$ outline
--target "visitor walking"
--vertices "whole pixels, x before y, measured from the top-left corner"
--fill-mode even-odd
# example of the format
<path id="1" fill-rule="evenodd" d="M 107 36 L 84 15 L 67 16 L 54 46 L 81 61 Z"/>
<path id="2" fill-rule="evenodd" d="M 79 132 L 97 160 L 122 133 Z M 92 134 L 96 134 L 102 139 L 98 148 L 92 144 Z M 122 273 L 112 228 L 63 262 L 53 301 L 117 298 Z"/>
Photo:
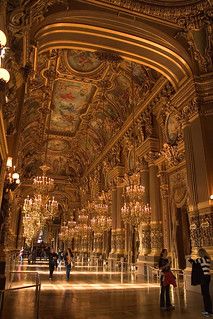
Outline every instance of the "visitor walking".
<path id="1" fill-rule="evenodd" d="M 65 262 L 66 272 L 66 280 L 69 281 L 70 277 L 71 267 L 72 269 L 73 257 L 74 257 L 72 252 L 70 248 L 68 248 L 64 258 Z"/>
<path id="2" fill-rule="evenodd" d="M 49 254 L 49 279 L 51 280 L 53 276 L 54 268 L 56 266 L 57 260 L 57 255 L 53 249 L 51 247 Z"/>

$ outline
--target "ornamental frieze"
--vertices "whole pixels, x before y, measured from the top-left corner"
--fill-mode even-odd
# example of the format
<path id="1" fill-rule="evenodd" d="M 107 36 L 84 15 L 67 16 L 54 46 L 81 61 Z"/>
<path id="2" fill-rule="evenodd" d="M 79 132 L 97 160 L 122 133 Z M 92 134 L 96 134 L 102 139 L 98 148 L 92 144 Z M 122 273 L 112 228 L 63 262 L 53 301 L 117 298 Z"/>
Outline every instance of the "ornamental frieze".
<path id="1" fill-rule="evenodd" d="M 184 9 L 180 7 L 175 4 L 167 5 L 165 8 L 165 2 L 146 1 L 140 0 L 88 0 L 87 2 L 93 3 L 101 5 L 107 5 L 114 8 L 126 10 L 132 13 L 133 12 L 136 14 L 144 16 L 150 16 L 158 18 L 162 18 L 163 15 L 163 21 L 169 21 L 175 24 L 177 23 L 179 17 L 184 16 L 190 16 L 193 12 L 209 10 L 210 6 L 210 2 L 206 0 L 197 2 L 198 1 L 191 1 L 187 3 L 184 7 Z"/>

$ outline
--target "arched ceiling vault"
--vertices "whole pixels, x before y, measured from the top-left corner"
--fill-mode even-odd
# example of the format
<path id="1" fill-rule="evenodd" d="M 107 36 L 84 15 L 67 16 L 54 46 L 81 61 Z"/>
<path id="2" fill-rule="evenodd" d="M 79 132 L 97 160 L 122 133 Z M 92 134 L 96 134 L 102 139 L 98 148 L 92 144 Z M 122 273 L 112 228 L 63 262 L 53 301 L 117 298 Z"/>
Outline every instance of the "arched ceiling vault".
<path id="1" fill-rule="evenodd" d="M 107 14 L 99 12 L 82 10 L 80 11 L 72 11 L 69 17 L 63 12 L 49 16 L 41 25 L 34 30 L 32 36 L 37 41 L 39 53 L 52 49 L 63 48 L 76 49 L 76 48 L 89 51 L 95 51 L 101 48 L 114 50 L 124 58 L 150 67 L 162 74 L 177 88 L 191 75 L 191 71 L 190 58 L 186 52 L 176 40 L 157 29 L 145 23 L 140 22 L 134 23 L 134 20 L 118 17 L 108 13 Z"/>
<path id="2" fill-rule="evenodd" d="M 46 161 L 50 168 L 49 174 L 60 180 L 78 180 L 93 169 L 113 145 L 132 124 L 133 105 L 132 100 L 132 82 L 134 83 L 135 117 L 139 115 L 148 105 L 149 97 L 153 98 L 170 81 L 175 91 L 191 77 L 191 60 L 187 52 L 173 36 L 166 33 L 150 23 L 148 15 L 144 20 L 134 20 L 132 16 L 126 17 L 120 17 L 115 10 L 98 10 L 98 6 L 86 10 L 83 4 L 81 9 L 64 11 L 54 10 L 43 16 L 41 20 L 36 20 L 30 25 L 29 32 L 30 55 L 29 59 L 33 66 L 33 72 L 29 79 L 27 96 L 22 114 L 22 126 L 19 147 L 21 162 L 20 166 L 27 169 L 23 176 L 30 177 L 37 172 L 39 165 Z M 98 56 L 98 52 L 106 52 L 116 54 L 118 61 Z M 177 26 L 173 34 L 181 29 Z M 81 4 L 85 1 L 73 1 Z"/>

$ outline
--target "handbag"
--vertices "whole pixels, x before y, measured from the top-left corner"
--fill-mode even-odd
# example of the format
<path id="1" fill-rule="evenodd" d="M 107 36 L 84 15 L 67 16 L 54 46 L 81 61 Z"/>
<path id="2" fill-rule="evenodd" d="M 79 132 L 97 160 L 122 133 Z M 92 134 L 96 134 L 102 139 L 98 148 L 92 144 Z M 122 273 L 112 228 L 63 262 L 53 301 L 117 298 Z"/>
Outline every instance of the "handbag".
<path id="1" fill-rule="evenodd" d="M 166 286 L 171 284 L 175 287 L 177 287 L 176 280 L 176 278 L 172 272 L 173 271 L 167 271 L 169 272 L 165 272 L 164 275 L 163 285 Z"/>

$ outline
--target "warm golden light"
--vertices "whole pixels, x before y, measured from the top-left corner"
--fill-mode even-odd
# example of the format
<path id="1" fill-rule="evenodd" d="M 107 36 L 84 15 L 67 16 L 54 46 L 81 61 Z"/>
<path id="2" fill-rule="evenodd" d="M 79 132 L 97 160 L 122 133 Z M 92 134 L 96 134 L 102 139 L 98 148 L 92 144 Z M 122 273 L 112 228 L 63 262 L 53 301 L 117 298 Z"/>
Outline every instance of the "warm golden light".
<path id="1" fill-rule="evenodd" d="M 12 168 L 12 157 L 8 157 L 6 165 L 8 168 Z"/>
<path id="2" fill-rule="evenodd" d="M 6 83 L 9 82 L 10 78 L 10 74 L 6 69 L 2 68 L 0 68 L 0 80 L 2 80 L 6 82 Z"/>
<path id="3" fill-rule="evenodd" d="M 7 42 L 7 39 L 5 34 L 1 29 L 0 32 L 0 48 L 5 46 Z"/>

